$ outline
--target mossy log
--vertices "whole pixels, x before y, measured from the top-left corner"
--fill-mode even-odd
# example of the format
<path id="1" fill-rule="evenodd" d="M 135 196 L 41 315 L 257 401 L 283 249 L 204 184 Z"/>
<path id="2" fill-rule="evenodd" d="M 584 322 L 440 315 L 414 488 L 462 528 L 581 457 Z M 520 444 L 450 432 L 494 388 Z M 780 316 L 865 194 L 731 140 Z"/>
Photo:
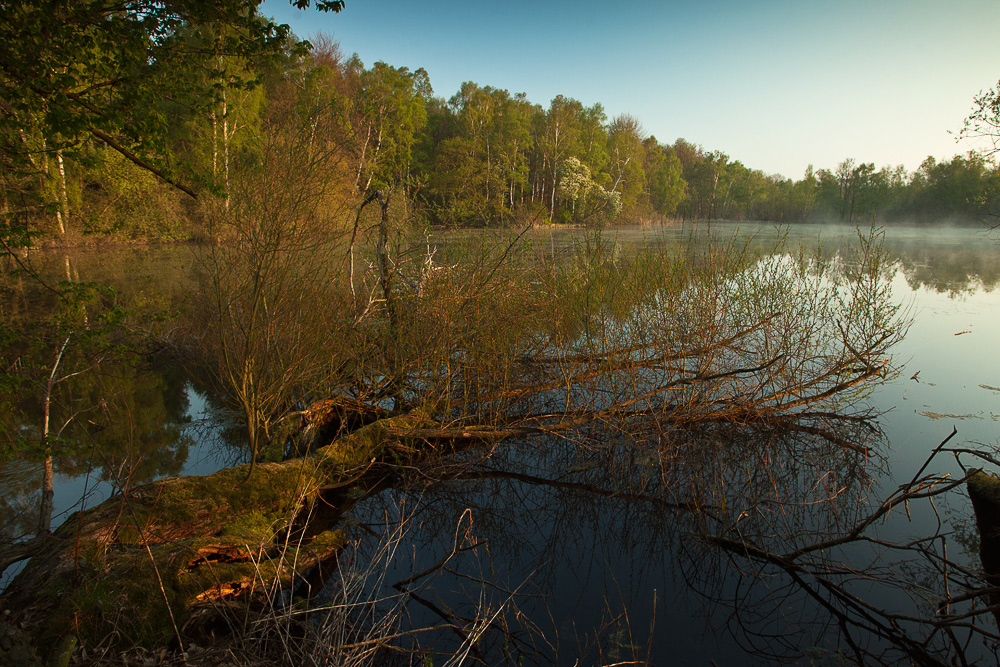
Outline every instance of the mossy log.
<path id="1" fill-rule="evenodd" d="M 265 460 L 280 460 L 288 453 L 298 456 L 305 455 L 345 434 L 390 416 L 390 411 L 375 405 L 346 397 L 334 397 L 326 399 L 319 400 L 303 411 L 291 413 L 280 421 Z"/>
<path id="2" fill-rule="evenodd" d="M 72 515 L 39 549 L 3 595 L 2 605 L 42 646 L 68 634 L 80 637 L 85 645 L 164 646 L 185 633 L 199 634 L 199 625 L 232 621 L 234 609 L 248 614 L 255 604 L 306 582 L 306 575 L 321 567 L 346 542 L 344 533 L 308 521 L 323 490 L 342 486 L 398 445 L 408 452 L 417 448 L 406 436 L 437 425 L 418 412 L 407 415 L 381 419 L 340 438 L 302 458 L 260 465 L 247 483 L 245 466 L 226 469 L 211 475 L 172 478 L 141 486 L 86 511 Z"/>
<path id="3" fill-rule="evenodd" d="M 992 587 L 1000 587 L 1000 478 L 980 470 L 968 478 L 967 489 L 972 503 L 980 538 L 980 558 L 987 583 Z M 998 624 L 1000 626 L 1000 595 L 992 592 L 988 598 Z"/>

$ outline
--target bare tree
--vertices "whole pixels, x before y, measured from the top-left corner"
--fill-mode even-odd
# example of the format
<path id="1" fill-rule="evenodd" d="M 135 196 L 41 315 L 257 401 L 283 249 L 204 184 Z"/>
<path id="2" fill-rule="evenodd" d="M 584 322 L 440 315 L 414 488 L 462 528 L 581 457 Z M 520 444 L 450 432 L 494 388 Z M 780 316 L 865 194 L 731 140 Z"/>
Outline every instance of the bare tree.
<path id="1" fill-rule="evenodd" d="M 345 152 L 337 126 L 336 98 L 309 87 L 297 91 L 294 82 L 288 82 L 269 110 L 258 139 L 249 143 L 242 156 L 238 175 L 233 175 L 225 205 L 218 209 L 212 230 L 219 242 L 206 248 L 200 259 L 205 311 L 201 318 L 205 347 L 223 395 L 242 416 L 251 455 L 250 474 L 261 450 L 271 439 L 273 424 L 311 392 L 308 385 L 320 375 L 319 368 L 327 362 L 322 351 L 335 343 L 329 335 L 335 304 L 327 287 L 344 263 L 334 251 L 349 201 L 342 178 Z M 306 122 L 289 125 L 288 119 L 297 115 L 306 117 Z"/>

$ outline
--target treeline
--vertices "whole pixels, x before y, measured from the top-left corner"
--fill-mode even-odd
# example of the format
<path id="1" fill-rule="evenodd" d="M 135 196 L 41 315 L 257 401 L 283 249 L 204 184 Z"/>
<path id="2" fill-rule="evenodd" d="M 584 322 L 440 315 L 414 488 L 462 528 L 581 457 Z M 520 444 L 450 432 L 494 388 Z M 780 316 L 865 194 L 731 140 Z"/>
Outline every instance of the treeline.
<path id="1" fill-rule="evenodd" d="M 27 232 L 62 237 L 102 231 L 122 238 L 179 239 L 203 236 L 206 201 L 227 203 L 236 172 L 261 157 L 256 149 L 279 118 L 290 133 L 317 135 L 316 109 L 322 109 L 324 150 L 337 152 L 335 181 L 344 221 L 370 191 L 391 192 L 408 213 L 431 225 L 488 226 L 512 223 L 603 224 L 709 219 L 817 222 L 977 220 L 1000 189 L 997 167 L 972 153 L 940 163 L 930 157 L 914 172 L 846 159 L 833 170 L 809 168 L 800 181 L 762 173 L 718 151 L 708 151 L 681 138 L 668 145 L 645 133 L 639 120 L 626 114 L 609 119 L 603 108 L 558 95 L 546 107 L 507 91 L 467 82 L 450 99 L 434 96 L 426 71 L 377 63 L 368 68 L 356 57 L 344 58 L 333 41 L 321 37 L 306 49 L 290 38 L 270 53 L 240 55 L 191 45 L 181 73 L 157 80 L 156 102 L 136 96 L 147 108 L 136 124 L 136 101 L 100 112 L 128 114 L 133 134 L 148 129 L 149 137 L 135 135 L 125 147 L 99 128 L 65 130 L 51 95 L 40 108 L 21 104 L 8 76 L 0 135 L 5 171 L 1 204 L 8 227 L 18 221 Z M 300 114 L 304 98 L 312 101 L 308 116 Z M 203 29 L 189 40 L 206 39 Z"/>

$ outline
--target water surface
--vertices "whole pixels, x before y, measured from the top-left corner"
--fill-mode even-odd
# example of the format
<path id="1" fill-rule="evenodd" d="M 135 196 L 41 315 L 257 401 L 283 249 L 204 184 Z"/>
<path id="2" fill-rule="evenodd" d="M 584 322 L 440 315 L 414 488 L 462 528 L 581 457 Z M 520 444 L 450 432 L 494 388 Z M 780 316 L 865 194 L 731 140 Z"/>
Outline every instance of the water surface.
<path id="1" fill-rule="evenodd" d="M 504 607 L 503 628 L 485 634 L 481 651 L 515 661 L 594 664 L 648 658 L 660 664 L 742 664 L 775 660 L 800 653 L 827 659 L 844 644 L 810 597 L 773 571 L 761 580 L 758 565 L 690 539 L 699 529 L 699 514 L 680 505 L 697 496 L 747 507 L 733 526 L 749 535 L 765 526 L 783 526 L 789 535 L 849 525 L 861 511 L 859 503 L 887 494 L 918 471 L 933 448 L 957 428 L 953 446 L 991 446 L 996 440 L 994 424 L 1000 416 L 1000 357 L 994 350 L 1000 315 L 1000 240 L 979 229 L 887 228 L 884 243 L 895 262 L 892 291 L 913 318 L 908 334 L 895 352 L 900 374 L 877 388 L 869 400 L 879 412 L 878 459 L 854 470 L 836 453 L 804 448 L 782 438 L 736 443 L 725 430 L 699 433 L 673 443 L 678 455 L 665 462 L 657 446 L 623 437 L 581 448 L 565 442 L 508 442 L 457 475 L 446 469 L 427 470 L 423 478 L 439 481 L 400 484 L 360 500 L 347 517 L 358 539 L 356 561 L 376 561 L 390 534 L 403 524 L 408 529 L 385 568 L 389 585 L 423 571 L 455 552 L 447 567 L 414 583 L 406 623 L 421 627 L 442 623 L 442 609 L 464 616 Z M 211 404 L 177 368 L 152 368 L 132 392 L 161 415 L 158 450 L 134 448 L 122 453 L 148 462 L 135 482 L 179 474 L 202 474 L 235 462 L 236 456 L 209 422 Z M 171 304 L 192 290 L 192 252 L 187 247 L 54 254 L 45 258 L 52 273 L 73 280 L 117 280 L 129 298 Z M 766 250 L 784 236 L 789 247 L 830 258 L 858 240 L 854 228 L 797 226 L 713 225 L 605 230 L 604 240 L 622 246 L 738 237 Z M 935 512 L 922 507 L 894 516 L 881 533 L 893 539 L 932 534 L 941 518 L 954 530 L 950 556 L 976 567 L 974 523 L 965 497 L 956 493 Z M 82 458 L 65 457 L 57 461 L 56 513 L 63 518 L 82 501 L 91 506 L 112 494 L 119 480 L 108 466 L 84 467 Z M 6 508 L 33 507 L 39 474 L 33 462 L 16 460 L 0 465 L 0 500 Z M 531 243 L 559 256 L 581 243 L 582 230 L 536 230 L 528 236 Z M 820 507 L 802 506 L 791 500 L 821 485 L 843 485 L 843 498 Z M 885 607 L 897 604 L 892 592 L 862 585 L 858 593 Z M 462 643 L 453 632 L 427 635 L 422 645 L 444 648 Z M 871 557 L 870 548 L 853 546 L 837 556 L 861 562 Z M 962 473 L 951 457 L 935 459 L 934 472 Z M 971 657 L 988 655 L 989 646 L 975 645 L 968 650 Z"/>

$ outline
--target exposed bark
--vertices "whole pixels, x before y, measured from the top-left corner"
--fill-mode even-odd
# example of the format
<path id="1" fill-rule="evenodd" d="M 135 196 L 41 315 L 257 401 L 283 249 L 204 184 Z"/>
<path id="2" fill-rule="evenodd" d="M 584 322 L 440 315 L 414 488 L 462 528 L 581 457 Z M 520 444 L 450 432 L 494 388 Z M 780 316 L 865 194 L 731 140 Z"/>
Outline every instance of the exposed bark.
<path id="1" fill-rule="evenodd" d="M 223 146 L 223 181 L 226 194 L 224 202 L 225 208 L 228 209 L 230 204 L 230 189 L 229 146 L 232 133 L 229 128 L 229 123 L 227 97 L 226 89 L 222 88 L 222 124 Z"/>

